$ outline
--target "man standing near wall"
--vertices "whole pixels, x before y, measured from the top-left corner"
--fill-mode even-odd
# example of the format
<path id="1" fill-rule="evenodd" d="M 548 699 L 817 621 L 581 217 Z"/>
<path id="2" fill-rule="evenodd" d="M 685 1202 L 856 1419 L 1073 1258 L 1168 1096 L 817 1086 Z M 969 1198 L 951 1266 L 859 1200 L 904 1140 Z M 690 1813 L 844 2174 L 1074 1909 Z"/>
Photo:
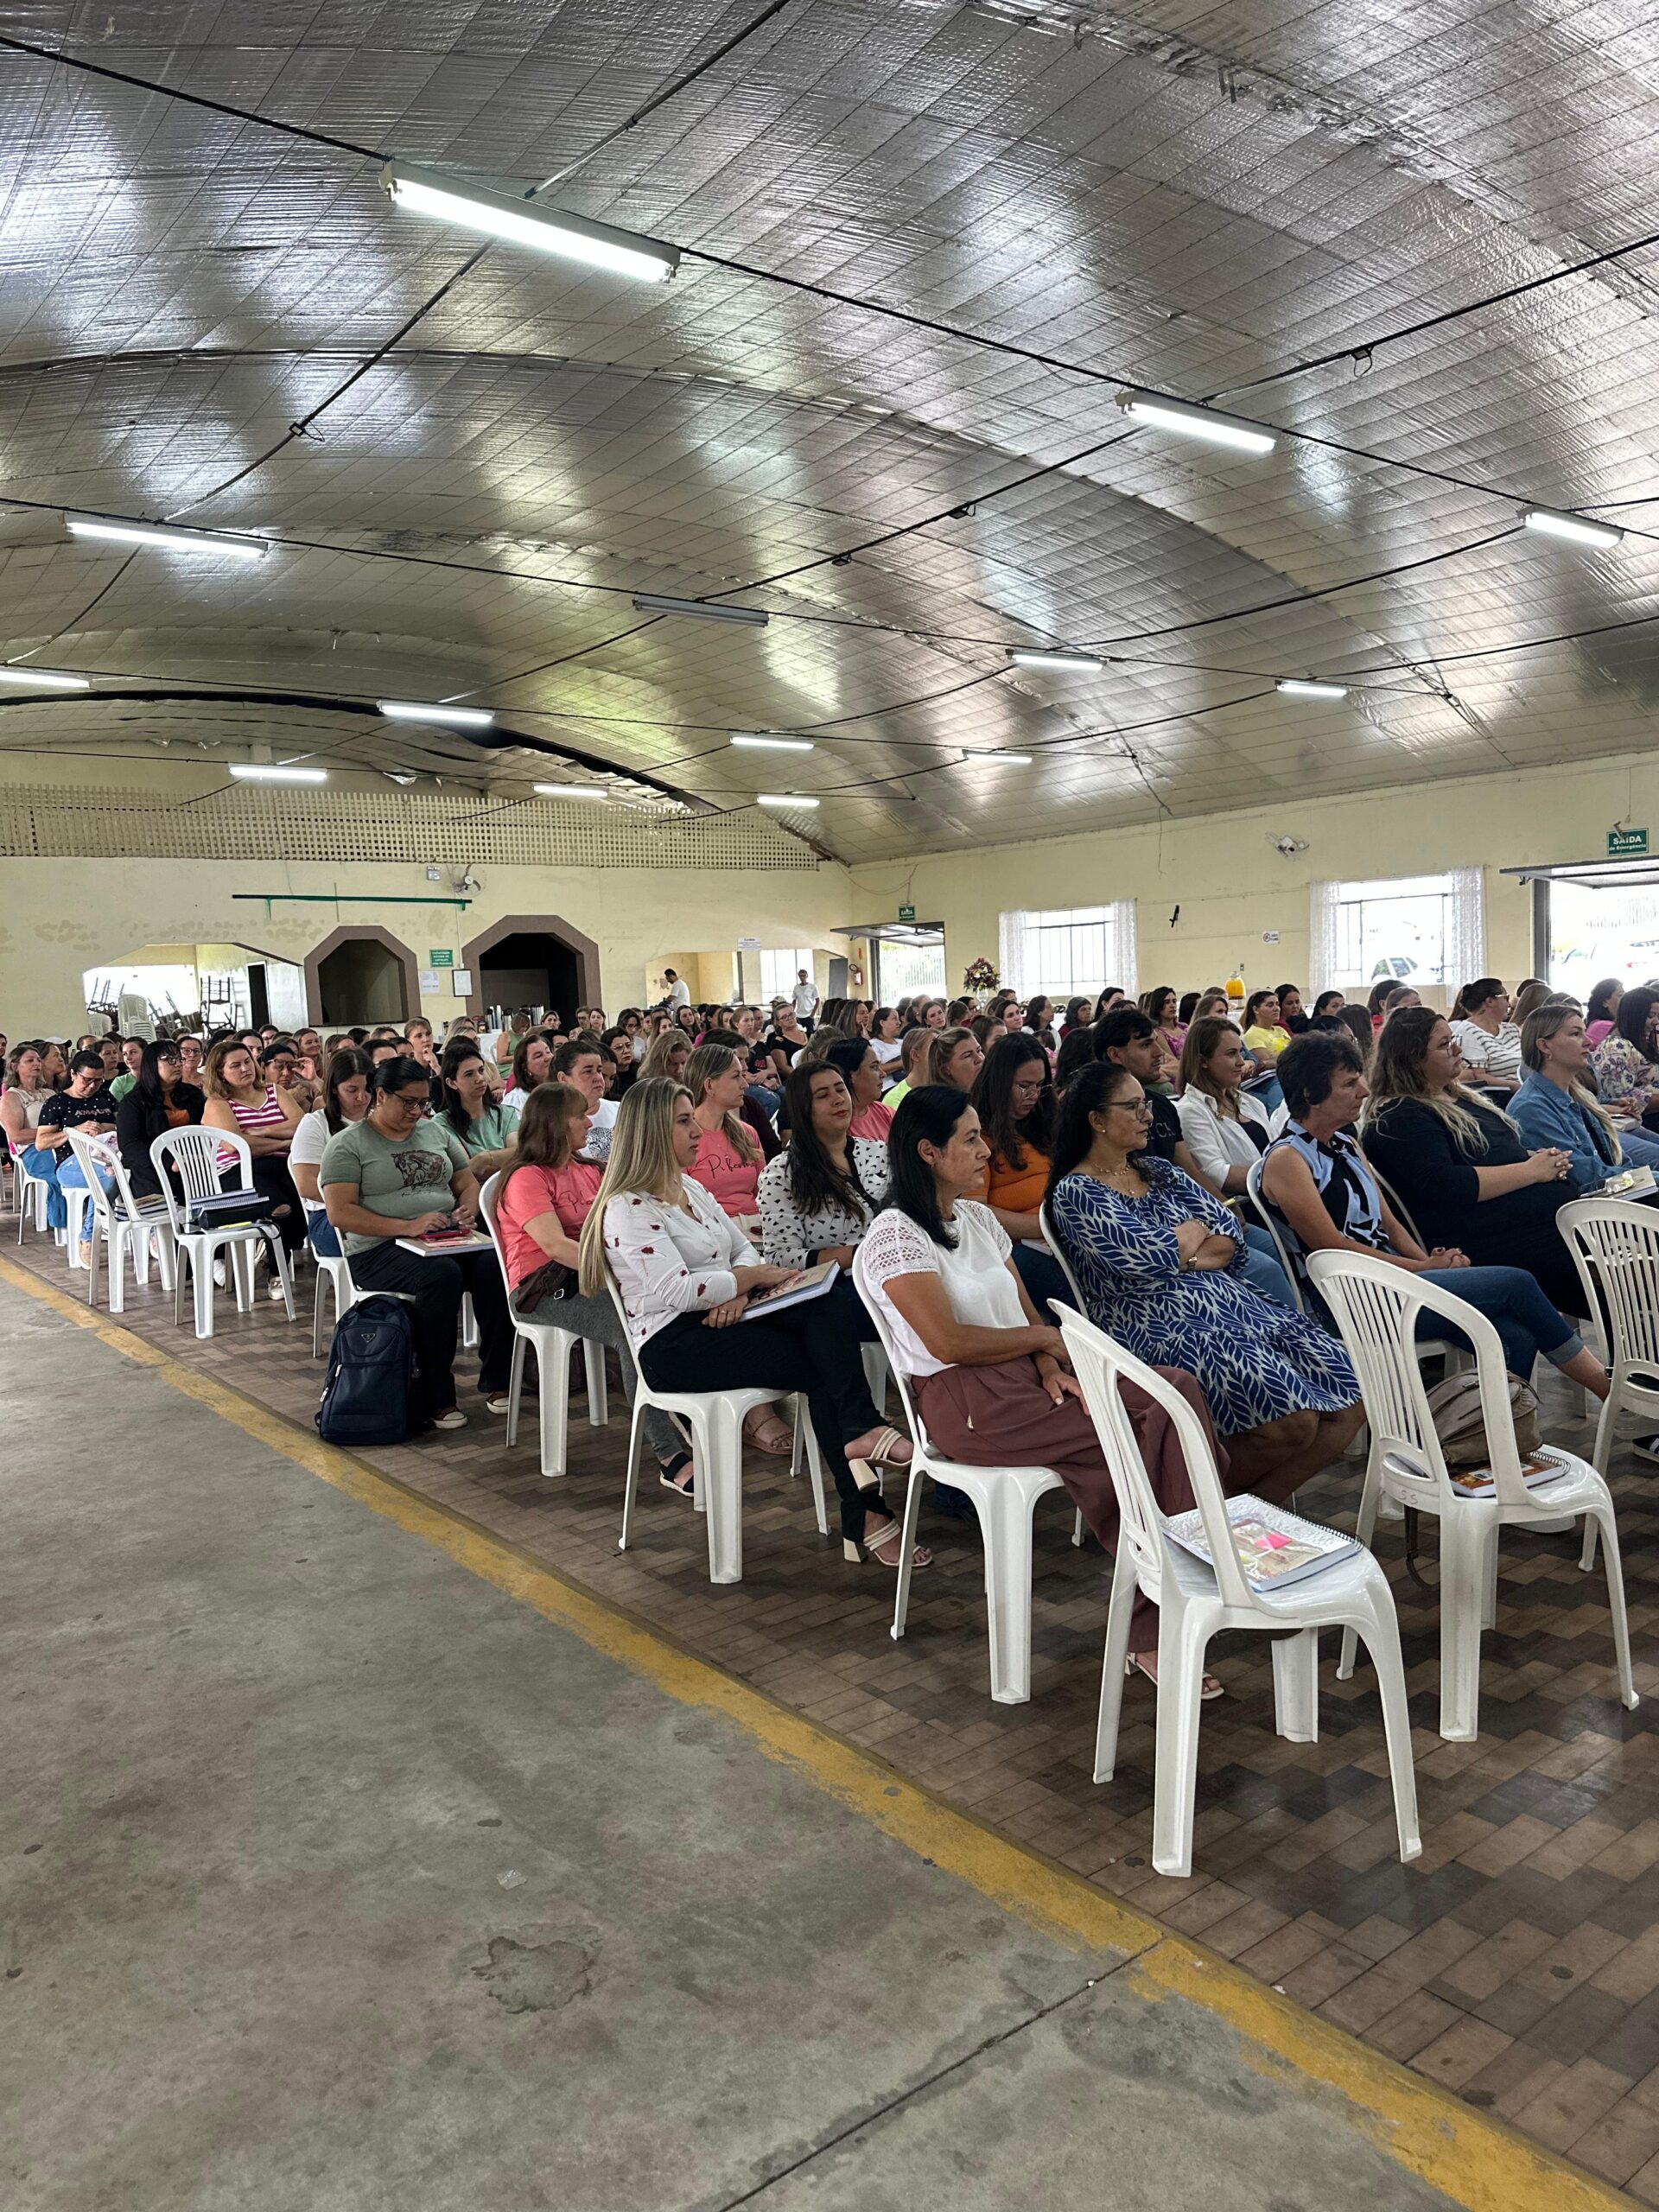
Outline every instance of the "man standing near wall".
<path id="1" fill-rule="evenodd" d="M 797 1018 L 803 1025 L 810 1027 L 820 1002 L 819 995 L 807 969 L 798 970 L 798 980 L 791 995 Z"/>
<path id="2" fill-rule="evenodd" d="M 664 972 L 666 987 L 666 1002 L 675 1008 L 690 1004 L 689 987 L 672 968 L 666 968 Z"/>

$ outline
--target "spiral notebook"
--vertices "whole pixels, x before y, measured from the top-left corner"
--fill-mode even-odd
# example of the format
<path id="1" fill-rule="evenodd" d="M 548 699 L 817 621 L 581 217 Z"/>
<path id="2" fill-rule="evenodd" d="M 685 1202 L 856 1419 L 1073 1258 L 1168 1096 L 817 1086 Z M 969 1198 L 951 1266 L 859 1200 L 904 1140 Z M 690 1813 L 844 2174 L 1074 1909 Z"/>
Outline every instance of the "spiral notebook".
<path id="1" fill-rule="evenodd" d="M 1283 1588 L 1305 1580 L 1357 1553 L 1362 1548 L 1356 1540 L 1337 1530 L 1305 1520 L 1281 1507 L 1245 1492 L 1225 1501 L 1236 1554 L 1248 1584 L 1257 1592 Z M 1175 1542 L 1207 1565 L 1214 1566 L 1198 1510 L 1195 1507 L 1165 1522 L 1166 1531 Z"/>

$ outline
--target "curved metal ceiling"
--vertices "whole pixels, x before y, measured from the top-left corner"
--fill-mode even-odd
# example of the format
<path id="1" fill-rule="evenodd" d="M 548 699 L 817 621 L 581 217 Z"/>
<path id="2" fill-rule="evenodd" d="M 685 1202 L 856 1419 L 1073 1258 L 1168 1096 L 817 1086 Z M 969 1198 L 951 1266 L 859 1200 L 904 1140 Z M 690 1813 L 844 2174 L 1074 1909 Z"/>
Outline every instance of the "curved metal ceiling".
<path id="1" fill-rule="evenodd" d="M 778 788 L 819 795 L 813 842 L 853 861 L 1625 750 L 1644 744 L 1659 669 L 1659 385 L 1646 329 L 1656 250 L 1630 249 L 1649 218 L 1659 67 L 1640 24 L 1464 0 L 1426 20 L 1414 0 L 1278 10 L 1153 0 L 1141 9 L 843 0 L 655 8 L 644 0 L 360 0 L 0 6 L 0 658 L 89 673 L 93 691 L 0 712 L 0 750 L 98 753 L 156 745 L 167 714 L 132 715 L 133 691 L 214 694 L 227 754 L 244 753 L 263 697 L 272 744 L 352 766 L 437 768 L 493 788 L 529 780 L 542 747 L 726 808 Z M 556 202 L 685 250 L 672 283 L 640 286 L 394 213 L 375 181 L 381 155 L 529 184 L 575 165 Z M 1119 381 L 1215 402 L 1287 434 L 1258 461 L 1130 426 L 1113 402 Z M 70 541 L 64 507 L 259 533 L 273 548 L 256 564 Z M 461 699 L 496 709 L 493 743 L 382 727 L 353 710 L 380 696 Z M 1604 554 L 1546 543 L 1517 527 L 1520 501 L 1600 512 L 1630 533 Z M 727 599 L 768 612 L 764 629 L 639 614 L 634 592 Z M 1010 670 L 1008 648 L 1055 641 L 1098 650 L 1098 674 Z M 1273 680 L 1315 671 L 1350 683 L 1340 702 L 1287 701 Z M 810 734 L 810 755 L 733 751 L 731 729 Z"/>

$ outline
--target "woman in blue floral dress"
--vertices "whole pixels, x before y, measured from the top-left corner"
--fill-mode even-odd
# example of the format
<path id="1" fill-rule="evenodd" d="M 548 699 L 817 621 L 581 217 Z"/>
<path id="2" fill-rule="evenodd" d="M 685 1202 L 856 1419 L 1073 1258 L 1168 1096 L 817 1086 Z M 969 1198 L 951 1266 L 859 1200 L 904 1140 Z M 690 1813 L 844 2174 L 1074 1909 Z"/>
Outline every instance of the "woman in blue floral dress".
<path id="1" fill-rule="evenodd" d="M 1053 1226 L 1078 1281 L 1089 1317 L 1142 1361 L 1190 1371 L 1202 1388 L 1236 1474 L 1248 1468 L 1252 1491 L 1281 1498 L 1343 1454 L 1363 1420 L 1356 1374 L 1342 1345 L 1317 1324 L 1262 1299 L 1237 1277 L 1245 1247 L 1242 1230 L 1231 1211 L 1175 1166 L 1144 1152 L 1149 1113 L 1140 1082 L 1122 1067 L 1102 1062 L 1084 1070 L 1067 1090 L 1053 1148 L 1047 1201 Z"/>

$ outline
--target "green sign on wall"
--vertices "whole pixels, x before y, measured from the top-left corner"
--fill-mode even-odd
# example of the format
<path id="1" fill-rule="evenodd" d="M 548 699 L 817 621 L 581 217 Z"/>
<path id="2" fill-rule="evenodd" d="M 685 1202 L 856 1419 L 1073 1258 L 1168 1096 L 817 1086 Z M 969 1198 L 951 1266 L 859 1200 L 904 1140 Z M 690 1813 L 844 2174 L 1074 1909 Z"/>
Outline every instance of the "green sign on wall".
<path id="1" fill-rule="evenodd" d="M 429 966 L 438 969 L 451 969 L 454 964 L 454 955 L 452 950 L 443 949 L 433 949 L 429 954 Z"/>
<path id="2" fill-rule="evenodd" d="M 912 905 L 901 905 L 899 910 L 898 919 L 901 924 L 914 924 L 916 918 L 916 908 Z"/>
<path id="3" fill-rule="evenodd" d="M 1647 855 L 1649 849 L 1649 832 L 1646 828 L 1609 830 L 1606 838 L 1607 857 L 1613 858 Z"/>

